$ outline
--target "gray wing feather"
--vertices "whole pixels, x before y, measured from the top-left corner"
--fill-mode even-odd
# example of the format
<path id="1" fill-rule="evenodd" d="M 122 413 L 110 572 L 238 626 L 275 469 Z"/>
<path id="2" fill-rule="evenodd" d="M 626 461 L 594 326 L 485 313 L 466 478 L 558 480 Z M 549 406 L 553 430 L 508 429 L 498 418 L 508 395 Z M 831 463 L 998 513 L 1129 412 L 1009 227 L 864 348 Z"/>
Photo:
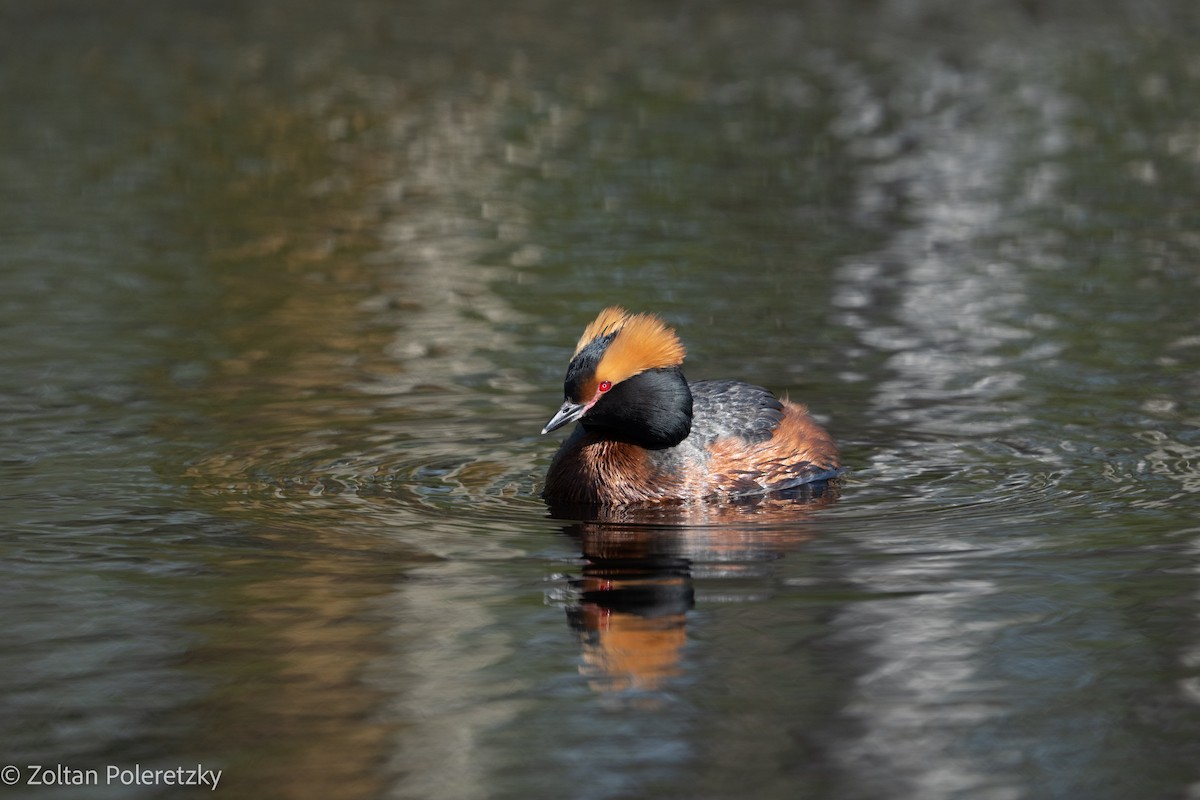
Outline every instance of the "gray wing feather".
<path id="1" fill-rule="evenodd" d="M 712 380 L 688 384 L 693 396 L 694 420 L 692 435 L 699 437 L 704 445 L 722 436 L 736 435 L 752 443 L 769 440 L 783 416 L 782 404 L 771 392 L 762 387 L 738 381 Z"/>

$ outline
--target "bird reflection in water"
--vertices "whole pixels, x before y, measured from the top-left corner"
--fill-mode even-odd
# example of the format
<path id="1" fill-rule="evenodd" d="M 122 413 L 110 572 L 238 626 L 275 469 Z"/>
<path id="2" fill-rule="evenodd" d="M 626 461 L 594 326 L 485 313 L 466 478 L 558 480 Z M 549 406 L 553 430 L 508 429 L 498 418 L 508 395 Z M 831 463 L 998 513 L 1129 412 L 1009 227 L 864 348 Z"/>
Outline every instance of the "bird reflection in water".
<path id="1" fill-rule="evenodd" d="M 594 690 L 602 692 L 651 692 L 662 689 L 682 673 L 683 653 L 687 638 L 687 616 L 696 603 L 693 579 L 698 569 L 705 573 L 740 574 L 747 565 L 773 560 L 802 545 L 814 535 L 812 515 L 836 501 L 840 490 L 837 480 L 802 486 L 784 493 L 716 502 L 616 507 L 551 505 L 552 516 L 574 520 L 562 530 L 578 542 L 584 562 L 580 576 L 571 580 L 571 602 L 567 609 L 568 622 L 579 635 L 582 647 L 581 670 Z"/>

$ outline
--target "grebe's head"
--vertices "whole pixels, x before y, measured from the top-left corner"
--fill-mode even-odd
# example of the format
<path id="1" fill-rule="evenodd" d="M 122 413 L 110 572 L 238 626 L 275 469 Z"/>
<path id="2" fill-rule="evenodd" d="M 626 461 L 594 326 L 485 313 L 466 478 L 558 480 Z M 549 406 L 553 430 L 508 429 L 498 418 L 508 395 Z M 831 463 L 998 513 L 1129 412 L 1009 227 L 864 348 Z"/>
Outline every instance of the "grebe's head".
<path id="1" fill-rule="evenodd" d="M 564 404 L 543 429 L 544 434 L 579 419 L 587 428 L 609 428 L 636 441 L 647 438 L 635 429 L 649 426 L 649 445 L 669 446 L 678 443 L 691 430 L 691 396 L 679 368 L 686 352 L 675 332 L 656 316 L 648 314 L 632 314 L 619 307 L 608 307 L 584 331 L 568 366 L 564 382 Z"/>

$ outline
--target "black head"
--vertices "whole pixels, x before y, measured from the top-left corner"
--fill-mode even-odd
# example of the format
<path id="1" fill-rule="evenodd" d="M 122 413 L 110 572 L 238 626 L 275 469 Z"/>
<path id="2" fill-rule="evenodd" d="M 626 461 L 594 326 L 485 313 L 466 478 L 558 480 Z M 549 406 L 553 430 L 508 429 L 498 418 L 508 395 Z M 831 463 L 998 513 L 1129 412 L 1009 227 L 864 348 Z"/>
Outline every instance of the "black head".
<path id="1" fill-rule="evenodd" d="M 599 366 L 605 352 L 616 336 L 616 331 L 593 340 L 581 348 L 572 359 L 568 367 L 564 381 L 564 398 L 577 403 L 586 403 L 591 399 L 599 382 L 596 377 Z"/>
<path id="2" fill-rule="evenodd" d="M 612 438 L 657 448 L 675 446 L 691 432 L 692 396 L 680 369 L 685 351 L 677 336 L 656 316 L 644 314 L 631 314 L 615 306 L 603 311 L 586 329 L 569 364 L 564 381 L 564 404 L 544 428 L 543 434 L 578 419 L 588 431 L 599 432 Z"/>
<path id="3" fill-rule="evenodd" d="M 629 442 L 651 449 L 657 449 L 676 446 L 690 433 L 693 409 L 692 395 L 678 366 L 642 372 L 615 385 L 581 417 L 580 422 L 586 430 L 603 434 L 608 438 Z"/>

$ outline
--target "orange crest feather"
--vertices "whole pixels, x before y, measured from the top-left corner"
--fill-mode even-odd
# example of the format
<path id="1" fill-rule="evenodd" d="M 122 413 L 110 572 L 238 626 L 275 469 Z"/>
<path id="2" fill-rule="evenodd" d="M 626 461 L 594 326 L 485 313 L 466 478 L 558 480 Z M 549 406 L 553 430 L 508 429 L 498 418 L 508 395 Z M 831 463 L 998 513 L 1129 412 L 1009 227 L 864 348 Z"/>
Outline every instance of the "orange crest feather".
<path id="1" fill-rule="evenodd" d="M 603 310 L 593 322 L 587 326 L 576 348 L 576 353 L 596 338 L 615 332 L 616 336 L 604 353 L 596 370 L 596 378 L 616 383 L 647 370 L 680 365 L 684 359 L 685 349 L 673 329 L 669 328 L 659 317 L 651 314 L 632 314 L 619 307 L 613 306 Z"/>

